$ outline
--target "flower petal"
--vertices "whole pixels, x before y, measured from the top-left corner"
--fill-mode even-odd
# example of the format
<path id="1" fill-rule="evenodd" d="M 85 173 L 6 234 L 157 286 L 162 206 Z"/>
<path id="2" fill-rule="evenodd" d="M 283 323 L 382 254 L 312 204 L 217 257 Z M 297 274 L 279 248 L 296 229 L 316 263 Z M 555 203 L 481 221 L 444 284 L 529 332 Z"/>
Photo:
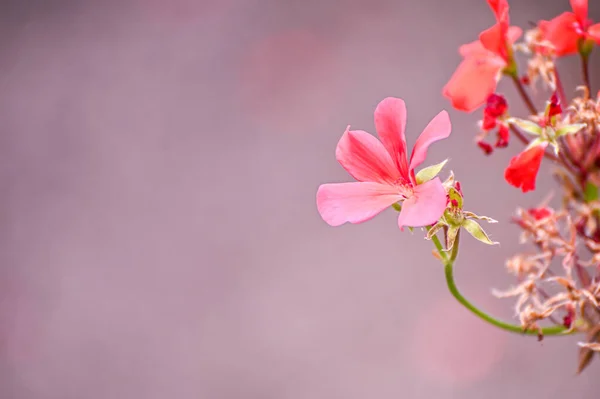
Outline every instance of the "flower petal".
<path id="1" fill-rule="evenodd" d="M 508 46 L 513 44 L 522 34 L 522 28 L 515 26 L 508 26 L 508 24 L 501 23 L 499 22 L 490 28 L 480 33 L 479 39 L 483 47 L 506 60 L 508 59 Z"/>
<path id="2" fill-rule="evenodd" d="M 600 23 L 598 23 L 593 25 L 588 28 L 587 32 L 590 38 L 593 40 L 598 44 L 600 44 Z"/>
<path id="3" fill-rule="evenodd" d="M 506 38 L 507 26 L 503 26 L 502 24 L 496 23 L 495 25 L 487 29 L 480 33 L 479 39 L 482 44 L 484 48 L 504 58 L 508 57 L 507 56 L 507 47 Z"/>
<path id="4" fill-rule="evenodd" d="M 497 84 L 498 75 L 505 65 L 497 60 L 480 57 L 464 59 L 443 89 L 443 95 L 451 101 L 453 107 L 459 110 L 467 112 L 472 112 L 486 102 L 487 97 L 495 91 Z"/>
<path id="5" fill-rule="evenodd" d="M 443 214 L 446 208 L 446 192 L 439 177 L 414 187 L 414 195 L 405 200 L 402 205 L 402 209 L 398 218 L 398 225 L 402 231 L 404 226 L 417 227 L 430 225 L 436 222 Z"/>
<path id="6" fill-rule="evenodd" d="M 543 143 L 543 144 L 531 147 L 512 158 L 509 164 L 505 171 L 505 180 L 510 184 L 521 189 L 524 193 L 535 189 L 535 182 L 547 144 L 548 143 Z"/>
<path id="7" fill-rule="evenodd" d="M 488 3 L 490 7 L 494 13 L 497 20 L 499 21 L 504 15 L 508 13 L 509 6 L 507 0 L 488 0 Z"/>
<path id="8" fill-rule="evenodd" d="M 376 108 L 375 113 L 375 124 L 377 133 L 388 152 L 394 161 L 401 176 L 408 181 L 407 152 L 405 135 L 406 117 L 406 109 L 405 102 L 398 98 L 388 97 L 381 101 Z"/>
<path id="9" fill-rule="evenodd" d="M 587 22 L 588 12 L 588 0 L 571 0 L 570 3 L 574 13 L 580 23 L 585 23 Z"/>
<path id="10" fill-rule="evenodd" d="M 459 54 L 465 58 L 470 57 L 481 56 L 485 56 L 489 54 L 489 50 L 486 49 L 479 40 L 459 46 Z"/>
<path id="11" fill-rule="evenodd" d="M 336 150 L 336 157 L 339 163 L 358 181 L 367 181 L 391 184 L 398 180 L 400 176 L 391 157 L 381 142 L 375 136 L 363 131 L 350 131 L 348 127 L 338 143 Z"/>
<path id="12" fill-rule="evenodd" d="M 516 26 L 511 26 L 508 28 L 507 35 L 507 42 L 512 45 L 513 43 L 519 39 L 522 34 L 522 30 L 520 27 Z"/>
<path id="13" fill-rule="evenodd" d="M 425 160 L 427 154 L 427 150 L 430 145 L 435 142 L 447 138 L 451 132 L 451 123 L 447 111 L 443 110 L 434 117 L 425 128 L 417 140 L 414 146 L 410 160 L 409 169 L 409 173 L 413 171 L 417 167 Z"/>
<path id="14" fill-rule="evenodd" d="M 577 53 L 578 51 L 578 41 L 580 36 L 575 29 L 577 23 L 577 19 L 574 13 L 570 12 L 565 12 L 549 21 L 538 24 L 542 32 L 544 39 L 549 41 L 553 45 L 556 55 L 559 56 Z"/>
<path id="15" fill-rule="evenodd" d="M 322 184 L 317 191 L 317 207 L 320 214 L 324 221 L 332 226 L 338 226 L 347 222 L 354 223 L 360 223 L 369 220 L 394 203 L 398 201 L 402 198 L 395 187 L 378 183 L 368 182 L 352 182 L 346 183 Z"/>

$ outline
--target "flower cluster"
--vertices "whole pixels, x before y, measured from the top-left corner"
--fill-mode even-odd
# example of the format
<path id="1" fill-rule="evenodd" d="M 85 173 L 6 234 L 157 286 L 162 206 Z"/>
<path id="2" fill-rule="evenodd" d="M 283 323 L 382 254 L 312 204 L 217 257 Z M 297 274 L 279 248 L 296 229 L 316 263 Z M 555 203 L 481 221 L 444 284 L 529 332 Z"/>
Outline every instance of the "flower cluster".
<path id="1" fill-rule="evenodd" d="M 548 21 L 542 20 L 526 31 L 510 24 L 508 0 L 487 0 L 496 22 L 478 35 L 478 39 L 458 47 L 462 60 L 442 91 L 454 109 L 468 113 L 483 108 L 474 142 L 488 156 L 497 148 L 519 147 L 503 172 L 506 182 L 524 193 L 536 190 L 536 178 L 543 166 L 550 168 L 562 190 L 560 207 L 550 207 L 547 202 L 533 209 L 518 209 L 513 221 L 521 231 L 521 242 L 531 244 L 532 251 L 514 255 L 506 263 L 507 270 L 516 278 L 516 284 L 508 290 L 493 292 L 499 297 L 517 297 L 515 311 L 519 324 L 510 324 L 494 318 L 478 308 L 462 296 L 455 283 L 452 270 L 459 251 L 461 230 L 488 246 L 494 244 L 478 221 L 494 223 L 493 219 L 464 210 L 465 197 L 461 186 L 452 173 L 443 181 L 439 176 L 448 160 L 418 170 L 425 160 L 430 144 L 450 137 L 451 125 L 448 113 L 443 110 L 435 116 L 419 136 L 409 157 L 405 139 L 406 105 L 400 98 L 385 98 L 375 109 L 375 128 L 380 140 L 363 131 L 346 129 L 336 148 L 336 159 L 357 182 L 322 184 L 317 191 L 317 208 L 324 221 L 333 226 L 365 222 L 390 207 L 398 210 L 398 228 L 425 228 L 425 238 L 433 242 L 435 255 L 444 265 L 449 292 L 463 305 L 483 320 L 504 330 L 542 337 L 549 335 L 581 334 L 578 372 L 586 367 L 600 347 L 600 93 L 593 99 L 589 74 L 589 55 L 600 43 L 600 24 L 588 19 L 588 0 L 570 0 L 571 9 Z M 568 91 L 563 87 L 558 68 L 561 58 L 573 55 L 580 57 L 582 78 L 580 86 Z M 529 114 L 524 116 L 513 115 L 508 98 L 496 91 L 498 83 L 503 78 L 512 81 Z M 543 91 L 547 99 L 540 109 L 530 96 L 530 91 Z"/>

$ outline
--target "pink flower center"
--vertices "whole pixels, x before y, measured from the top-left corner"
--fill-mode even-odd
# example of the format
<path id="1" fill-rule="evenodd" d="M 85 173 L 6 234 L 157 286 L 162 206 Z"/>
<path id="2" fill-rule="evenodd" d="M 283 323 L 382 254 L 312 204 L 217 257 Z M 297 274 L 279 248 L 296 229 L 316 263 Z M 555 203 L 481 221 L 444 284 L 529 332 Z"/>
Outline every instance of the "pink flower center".
<path id="1" fill-rule="evenodd" d="M 593 24 L 593 20 L 589 19 L 584 20 L 586 21 L 577 21 L 573 23 L 573 27 L 576 33 L 580 36 L 586 36 L 587 34 L 587 29 Z"/>
<path id="2" fill-rule="evenodd" d="M 404 199 L 408 198 L 412 196 L 414 192 L 413 189 L 413 185 L 409 182 L 408 182 L 403 178 L 401 177 L 394 182 L 395 187 L 398 189 L 400 195 L 402 195 Z"/>

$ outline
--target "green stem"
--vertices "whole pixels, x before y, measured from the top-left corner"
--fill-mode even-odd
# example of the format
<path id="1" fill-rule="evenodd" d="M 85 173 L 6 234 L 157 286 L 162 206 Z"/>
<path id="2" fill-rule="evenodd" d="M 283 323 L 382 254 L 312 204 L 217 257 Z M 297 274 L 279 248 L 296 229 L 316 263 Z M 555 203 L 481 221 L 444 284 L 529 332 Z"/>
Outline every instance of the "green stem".
<path id="1" fill-rule="evenodd" d="M 450 258 L 447 263 L 452 264 L 454 263 L 457 257 L 458 253 L 459 244 L 460 238 L 460 228 L 457 232 L 454 243 L 453 244 L 452 250 Z"/>
<path id="2" fill-rule="evenodd" d="M 432 238 L 432 240 L 439 254 L 442 258 L 444 260 L 444 264 L 448 263 L 447 262 L 447 256 L 442 245 L 437 236 L 438 235 L 434 235 Z M 429 231 L 429 228 L 426 229 Z"/>
<path id="3" fill-rule="evenodd" d="M 448 288 L 453 296 L 466 308 L 483 320 L 499 328 L 507 331 L 529 335 L 538 335 L 539 331 L 537 330 L 528 330 L 524 331 L 522 326 L 504 322 L 493 317 L 478 308 L 469 301 L 461 294 L 456 285 L 454 280 L 453 263 L 447 262 L 445 265 L 445 275 Z M 544 336 L 563 335 L 567 329 L 563 326 L 543 327 L 541 332 Z"/>
<path id="4" fill-rule="evenodd" d="M 458 253 L 459 239 L 458 234 L 449 259 L 438 237 L 434 235 L 432 240 L 436 248 L 443 260 L 446 280 L 447 285 L 449 290 L 459 303 L 474 314 L 483 320 L 501 329 L 512 332 L 529 335 L 539 335 L 538 329 L 524 331 L 522 326 L 504 322 L 493 317 L 478 308 L 463 296 L 456 285 L 454 278 L 453 265 Z M 541 329 L 541 333 L 545 336 L 549 336 L 564 335 L 568 329 L 562 326 L 554 326 L 552 327 L 546 327 Z"/>

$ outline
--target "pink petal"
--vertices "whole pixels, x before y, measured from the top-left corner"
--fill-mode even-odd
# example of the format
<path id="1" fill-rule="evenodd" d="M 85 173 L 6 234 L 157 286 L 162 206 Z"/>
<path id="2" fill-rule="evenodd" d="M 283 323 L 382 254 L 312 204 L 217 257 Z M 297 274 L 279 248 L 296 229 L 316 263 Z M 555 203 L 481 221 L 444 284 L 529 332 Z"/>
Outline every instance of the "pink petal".
<path id="1" fill-rule="evenodd" d="M 365 181 L 385 183 L 391 184 L 398 180 L 400 176 L 391 157 L 381 142 L 375 136 L 363 131 L 350 131 L 348 127 L 338 143 L 336 150 L 336 157 L 339 163 L 358 181 Z"/>
<path id="2" fill-rule="evenodd" d="M 479 37 L 482 47 L 490 51 L 506 60 L 508 59 L 508 46 L 516 41 L 522 35 L 522 28 L 515 26 L 507 27 L 509 26 L 498 23 L 497 24 L 482 32 Z"/>
<path id="3" fill-rule="evenodd" d="M 598 44 L 600 44 L 600 22 L 589 27 L 587 31 L 588 34 L 591 38 L 593 40 Z"/>
<path id="4" fill-rule="evenodd" d="M 574 13 L 580 23 L 585 23 L 587 22 L 588 12 L 588 0 L 571 0 L 570 3 Z"/>
<path id="5" fill-rule="evenodd" d="M 485 56 L 489 54 L 489 50 L 486 49 L 479 40 L 459 46 L 459 54 L 465 58 L 470 57 L 481 56 Z"/>
<path id="6" fill-rule="evenodd" d="M 439 177 L 436 178 L 420 185 L 414 187 L 414 195 L 403 202 L 401 211 L 398 220 L 398 225 L 402 231 L 404 226 L 417 227 L 430 225 L 436 222 L 443 214 L 446 208 L 446 192 Z"/>
<path id="7" fill-rule="evenodd" d="M 352 182 L 346 183 L 322 184 L 317 191 L 317 207 L 320 214 L 324 221 L 332 226 L 338 226 L 347 222 L 354 223 L 360 223 L 369 220 L 394 203 L 398 201 L 402 198 L 396 187 L 372 182 Z"/>
<path id="8" fill-rule="evenodd" d="M 507 48 L 505 32 L 506 27 L 499 23 L 496 23 L 495 25 L 487 29 L 480 33 L 479 38 L 480 42 L 482 43 L 483 47 L 497 55 L 506 58 L 507 56 Z"/>
<path id="9" fill-rule="evenodd" d="M 499 21 L 503 18 L 504 18 L 505 13 L 507 16 L 509 7 L 507 0 L 488 0 L 488 3 L 490 7 L 493 11 L 497 20 L 498 21 Z"/>
<path id="10" fill-rule="evenodd" d="M 407 155 L 406 141 L 405 137 L 406 113 L 406 109 L 405 102 L 398 98 L 388 97 L 381 101 L 376 108 L 375 113 L 375 124 L 377 132 L 383 144 L 396 164 L 401 176 L 408 180 Z"/>
<path id="11" fill-rule="evenodd" d="M 485 103 L 488 96 L 496 90 L 498 75 L 504 66 L 501 59 L 478 57 L 464 59 L 443 89 L 443 95 L 451 100 L 453 107 L 459 110 L 467 112 L 471 112 Z"/>
<path id="12" fill-rule="evenodd" d="M 540 25 L 540 28 L 545 39 L 549 41 L 553 45 L 556 55 L 560 56 L 577 53 L 578 49 L 578 41 L 580 36 L 575 29 L 575 24 L 577 23 L 577 19 L 574 13 L 568 12 L 564 12 L 555 18 Z"/>
<path id="13" fill-rule="evenodd" d="M 515 41 L 519 39 L 522 34 L 522 30 L 520 27 L 516 26 L 510 26 L 508 29 L 507 36 L 507 40 L 509 44 L 513 44 Z"/>
<path id="14" fill-rule="evenodd" d="M 411 172 L 425 160 L 427 154 L 427 150 L 430 145 L 435 142 L 447 138 L 451 132 L 451 123 L 447 111 L 443 110 L 434 117 L 425 128 L 415 143 L 410 160 L 409 168 L 409 172 Z"/>

